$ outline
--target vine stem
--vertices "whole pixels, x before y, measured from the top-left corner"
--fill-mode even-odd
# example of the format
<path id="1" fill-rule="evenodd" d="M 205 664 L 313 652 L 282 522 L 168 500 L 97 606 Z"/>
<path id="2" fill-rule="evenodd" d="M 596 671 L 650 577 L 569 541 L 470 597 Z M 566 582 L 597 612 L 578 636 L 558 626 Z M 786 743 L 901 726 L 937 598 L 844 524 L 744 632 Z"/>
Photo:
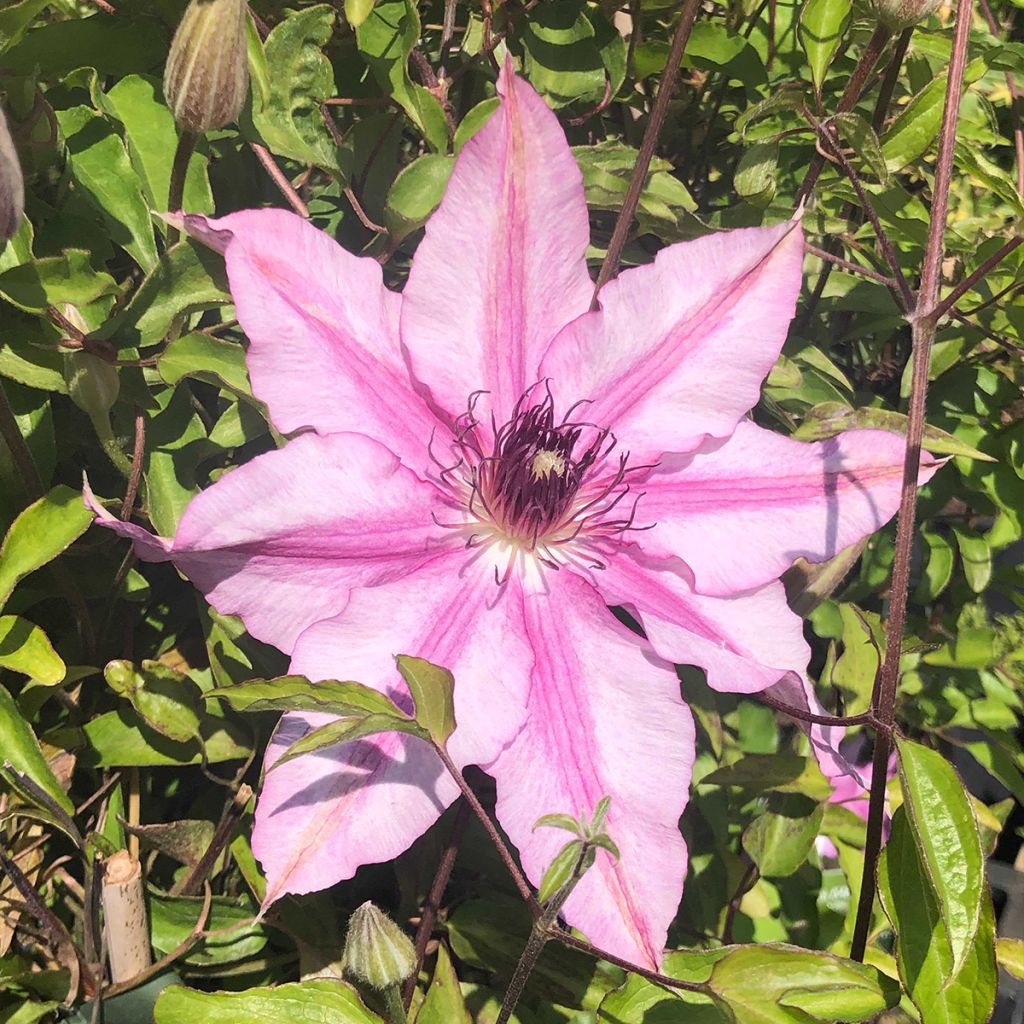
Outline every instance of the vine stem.
<path id="1" fill-rule="evenodd" d="M 189 162 L 194 151 L 198 138 L 196 134 L 186 130 L 180 135 L 173 159 L 168 196 L 168 211 L 173 213 L 181 209 Z M 178 242 L 180 234 L 177 228 L 169 225 L 167 235 L 167 247 L 169 248 Z"/>
<path id="2" fill-rule="evenodd" d="M 700 0 L 684 0 L 667 59 L 626 194 L 615 224 L 610 241 L 595 284 L 591 308 L 597 309 L 599 291 L 617 271 L 627 236 L 630 230 L 678 76 L 684 51 L 700 6 Z"/>
<path id="3" fill-rule="evenodd" d="M 884 662 L 875 682 L 871 708 L 879 724 L 876 734 L 863 871 L 850 957 L 863 962 L 869 932 L 875 892 L 875 872 L 881 845 L 887 777 L 907 606 L 921 451 L 930 360 L 938 320 L 934 314 L 938 297 L 945 230 L 953 165 L 956 124 L 962 92 L 973 0 L 958 0 L 953 43 L 939 143 L 928 236 L 915 312 L 911 315 L 912 337 L 912 372 L 906 447 L 897 528 Z"/>
<path id="4" fill-rule="evenodd" d="M 424 963 L 426 948 L 433 930 L 445 891 L 453 869 L 463 834 L 468 823 L 470 810 L 468 803 L 464 801 L 459 805 L 448 842 L 442 854 L 422 913 L 415 940 L 416 968 L 405 983 L 402 994 L 404 1007 L 408 1009 L 415 991 L 417 980 Z"/>
<path id="5" fill-rule="evenodd" d="M 872 34 L 855 68 L 837 105 L 835 114 L 851 111 L 858 101 L 866 83 L 890 37 L 890 32 L 879 25 Z M 796 198 L 796 207 L 806 200 L 812 191 L 825 164 L 825 157 L 820 153 L 816 153 L 809 166 Z"/>

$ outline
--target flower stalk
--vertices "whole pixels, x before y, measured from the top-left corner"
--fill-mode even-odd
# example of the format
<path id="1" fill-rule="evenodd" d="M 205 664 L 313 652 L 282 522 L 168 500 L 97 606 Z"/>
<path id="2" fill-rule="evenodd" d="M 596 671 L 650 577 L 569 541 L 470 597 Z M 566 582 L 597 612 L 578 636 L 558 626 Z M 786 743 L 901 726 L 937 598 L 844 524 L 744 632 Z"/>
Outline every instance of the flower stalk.
<path id="1" fill-rule="evenodd" d="M 973 0 L 958 0 L 953 44 L 939 144 L 931 214 L 921 282 L 912 323 L 912 375 L 901 499 L 898 515 L 885 657 L 876 681 L 871 706 L 877 722 L 863 872 L 850 958 L 862 961 L 865 953 L 875 893 L 875 871 L 882 843 L 888 762 L 890 754 L 908 595 L 920 465 L 931 352 L 938 320 L 934 313 L 937 304 L 955 146 L 956 125 L 962 93 Z"/>

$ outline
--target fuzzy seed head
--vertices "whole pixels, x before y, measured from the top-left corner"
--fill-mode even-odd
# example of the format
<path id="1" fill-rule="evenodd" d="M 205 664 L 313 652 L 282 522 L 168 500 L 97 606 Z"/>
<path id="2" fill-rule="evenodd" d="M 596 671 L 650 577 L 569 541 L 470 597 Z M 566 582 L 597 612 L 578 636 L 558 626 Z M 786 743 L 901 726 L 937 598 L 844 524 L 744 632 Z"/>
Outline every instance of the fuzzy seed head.
<path id="1" fill-rule="evenodd" d="M 249 81 L 246 35 L 247 6 L 245 0 L 191 0 L 173 39 L 164 74 L 164 92 L 168 105 L 180 127 L 196 134 L 222 128 L 238 118 L 245 101 Z"/>
<path id="2" fill-rule="evenodd" d="M 400 984 L 413 974 L 416 964 L 416 956 L 413 944 L 400 927 L 368 900 L 355 910 L 350 918 L 343 956 L 343 967 L 352 977 L 378 991 Z"/>
<path id="3" fill-rule="evenodd" d="M 941 4 L 941 0 L 869 0 L 869 5 L 876 18 L 883 27 L 894 32 L 900 32 L 924 20 L 936 11 Z"/>

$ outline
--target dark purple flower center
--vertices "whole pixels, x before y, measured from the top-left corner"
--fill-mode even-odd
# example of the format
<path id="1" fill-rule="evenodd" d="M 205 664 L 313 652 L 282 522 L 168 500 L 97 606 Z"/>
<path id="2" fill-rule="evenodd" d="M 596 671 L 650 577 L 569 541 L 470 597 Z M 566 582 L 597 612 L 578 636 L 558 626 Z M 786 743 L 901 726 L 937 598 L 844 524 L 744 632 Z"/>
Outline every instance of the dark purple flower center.
<path id="1" fill-rule="evenodd" d="M 558 420 L 550 390 L 536 401 L 537 384 L 522 395 L 506 424 L 491 423 L 493 440 L 485 443 L 474 411 L 480 395 L 471 396 L 467 413 L 457 421 L 453 447 L 454 465 L 445 465 L 437 458 L 441 479 L 452 497 L 452 504 L 465 514 L 461 521 L 440 524 L 466 532 L 468 546 L 494 542 L 508 548 L 511 555 L 528 550 L 555 567 L 570 559 L 582 557 L 592 565 L 602 565 L 603 549 L 611 536 L 633 528 L 639 493 L 629 501 L 631 476 L 652 467 L 629 467 L 627 453 L 613 454 L 617 441 L 608 428 L 572 418 L 585 402 L 576 403 Z"/>

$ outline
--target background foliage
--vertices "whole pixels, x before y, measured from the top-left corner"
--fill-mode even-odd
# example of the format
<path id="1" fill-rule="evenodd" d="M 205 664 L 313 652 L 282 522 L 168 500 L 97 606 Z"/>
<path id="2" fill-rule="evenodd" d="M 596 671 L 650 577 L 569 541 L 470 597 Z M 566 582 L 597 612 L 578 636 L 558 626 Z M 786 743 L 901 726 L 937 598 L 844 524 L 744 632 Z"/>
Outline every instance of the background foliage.
<path id="1" fill-rule="evenodd" d="M 79 495 L 83 469 L 110 506 L 170 536 L 189 497 L 228 468 L 280 443 L 250 388 L 220 258 L 184 240 L 170 245 L 163 220 L 179 134 L 160 90 L 163 65 L 184 4 L 171 0 L 17 0 L 0 7 L 0 86 L 27 186 L 26 221 L 0 252 L 0 604 L 0 868 L 0 1022 L 30 1024 L 68 1010 L 88 1021 L 104 975 L 96 902 L 98 860 L 127 845 L 143 849 L 152 947 L 167 969 L 130 991 L 106 990 L 106 1021 L 135 1020 L 154 1012 L 159 1023 L 252 1020 L 359 1022 L 377 1019 L 338 977 L 345 916 L 367 897 L 414 923 L 453 828 L 452 811 L 406 854 L 326 893 L 283 901 L 265 920 L 254 920 L 263 883 L 247 839 L 261 755 L 275 715 L 242 715 L 202 696 L 214 686 L 283 674 L 284 659 L 211 611 L 169 565 L 138 565 L 111 533 L 93 530 Z M 1023 248 L 989 260 L 1020 229 L 1023 148 L 1014 74 L 1024 81 L 1024 51 L 1011 2 L 982 3 L 971 23 L 941 276 L 945 295 L 981 267 L 939 325 L 930 373 L 926 446 L 953 459 L 922 494 L 897 716 L 903 734 L 900 777 L 889 784 L 894 830 L 882 858 L 867 961 L 881 972 L 830 956 L 848 954 L 864 855 L 864 821 L 835 802 L 791 721 L 758 701 L 710 692 L 696 670 L 681 668 L 682 687 L 700 722 L 694 797 L 682 823 L 692 857 L 665 973 L 704 987 L 678 993 L 577 951 L 549 944 L 516 1012 L 521 1024 L 861 1020 L 880 1013 L 932 1022 L 986 1020 L 996 997 L 995 917 L 982 861 L 1012 862 L 1019 847 L 1024 782 L 1020 724 L 1024 641 L 1024 535 Z M 348 1 L 341 4 L 253 2 L 249 41 L 251 94 L 237 125 L 202 137 L 189 165 L 182 207 L 200 213 L 290 203 L 352 250 L 379 258 L 391 285 L 401 286 L 422 225 L 442 194 L 455 153 L 494 107 L 494 61 L 508 53 L 559 114 L 585 176 L 597 268 L 626 193 L 678 14 L 662 0 Z M 831 121 L 848 168 L 827 160 L 803 214 L 811 248 L 798 318 L 755 414 L 765 425 L 810 440 L 859 424 L 905 429 L 911 337 L 893 267 L 915 288 L 925 254 L 953 17 L 945 5 L 913 30 L 890 32 L 858 103 Z M 816 153 L 814 121 L 833 116 L 878 23 L 850 0 L 768 0 L 700 6 L 623 256 L 625 264 L 649 261 L 661 245 L 723 227 L 768 223 L 791 216 Z M 421 1023 L 494 1020 L 530 920 L 477 821 L 467 822 L 414 1005 Z M 868 711 L 883 648 L 895 525 L 834 564 L 790 579 L 794 606 L 806 613 L 824 705 L 849 716 Z M 1023 947 L 1009 935 L 997 945 L 1002 965 L 1020 977 Z M 850 736 L 866 758 L 872 731 L 861 725 Z M 471 778 L 486 805 L 490 781 Z"/>

